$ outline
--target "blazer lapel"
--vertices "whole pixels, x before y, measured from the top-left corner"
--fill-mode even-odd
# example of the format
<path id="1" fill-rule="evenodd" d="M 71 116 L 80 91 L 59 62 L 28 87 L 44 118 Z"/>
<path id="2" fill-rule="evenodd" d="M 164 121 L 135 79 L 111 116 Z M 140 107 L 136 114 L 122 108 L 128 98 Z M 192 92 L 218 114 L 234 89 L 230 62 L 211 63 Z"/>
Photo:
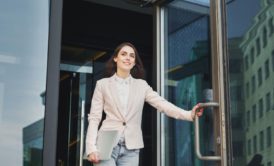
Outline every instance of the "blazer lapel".
<path id="1" fill-rule="evenodd" d="M 112 98 L 113 99 L 115 104 L 116 104 L 117 109 L 119 113 L 123 119 L 124 121 L 125 119 L 125 118 L 122 112 L 122 107 L 119 99 L 118 98 L 118 94 L 117 96 L 118 92 L 115 84 L 115 79 L 113 75 L 110 79 L 110 81 L 108 89 L 110 90 Z"/>

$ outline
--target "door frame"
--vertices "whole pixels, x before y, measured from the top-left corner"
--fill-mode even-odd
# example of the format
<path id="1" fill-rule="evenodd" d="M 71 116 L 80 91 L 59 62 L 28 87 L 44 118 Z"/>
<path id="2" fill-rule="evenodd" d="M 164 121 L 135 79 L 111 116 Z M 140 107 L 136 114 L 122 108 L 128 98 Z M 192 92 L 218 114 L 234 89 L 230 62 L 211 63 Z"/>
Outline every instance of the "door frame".
<path id="1" fill-rule="evenodd" d="M 228 62 L 226 42 L 225 34 L 226 30 L 225 24 L 225 14 L 224 9 L 225 0 L 212 0 L 210 12 L 211 35 L 212 69 L 212 79 L 213 97 L 213 101 L 219 103 L 219 107 L 213 117 L 216 121 L 216 124 L 220 124 L 214 126 L 214 131 L 217 135 L 215 136 L 216 142 L 220 141 L 216 148 L 217 155 L 221 155 L 221 161 L 220 165 L 225 166 L 231 164 L 231 158 L 229 161 L 228 155 L 230 151 L 230 147 L 228 143 L 230 139 L 228 133 L 230 127 L 227 123 L 231 121 L 226 117 L 229 116 L 229 102 L 230 98 L 229 97 L 228 66 Z"/>
<path id="2" fill-rule="evenodd" d="M 45 114 L 44 131 L 43 154 L 43 166 L 52 166 L 57 164 L 56 159 L 57 134 L 58 116 L 59 80 L 59 76 L 60 54 L 61 50 L 62 18 L 62 14 L 63 0 L 59 0 L 55 1 L 53 0 L 49 0 L 50 5 L 49 20 L 49 30 L 48 53 L 47 71 L 46 82 L 46 95 Z"/>

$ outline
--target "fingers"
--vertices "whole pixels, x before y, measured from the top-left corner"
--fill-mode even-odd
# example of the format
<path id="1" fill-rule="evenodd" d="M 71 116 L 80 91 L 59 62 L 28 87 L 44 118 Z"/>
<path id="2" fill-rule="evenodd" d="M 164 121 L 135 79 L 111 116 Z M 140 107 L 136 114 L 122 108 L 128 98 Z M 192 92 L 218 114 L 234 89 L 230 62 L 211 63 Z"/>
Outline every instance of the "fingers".
<path id="1" fill-rule="evenodd" d="M 205 108 L 200 107 L 200 103 L 198 103 L 198 104 L 194 106 L 193 110 L 194 110 L 195 115 L 200 116 L 202 116 L 204 109 Z"/>
<path id="2" fill-rule="evenodd" d="M 194 110 L 197 111 L 199 108 L 200 107 L 198 103 L 197 105 L 194 106 Z"/>
<path id="3" fill-rule="evenodd" d="M 94 152 L 89 155 L 88 156 L 88 160 L 91 162 L 95 163 L 99 163 L 99 156 L 97 152 Z"/>
<path id="4" fill-rule="evenodd" d="M 205 108 L 200 108 L 199 108 L 197 113 L 196 111 L 197 116 L 202 116 L 204 109 Z"/>
<path id="5" fill-rule="evenodd" d="M 93 152 L 92 159 L 93 164 L 94 163 L 98 163 L 99 161 L 99 156 L 97 152 L 95 152 L 94 154 Z"/>

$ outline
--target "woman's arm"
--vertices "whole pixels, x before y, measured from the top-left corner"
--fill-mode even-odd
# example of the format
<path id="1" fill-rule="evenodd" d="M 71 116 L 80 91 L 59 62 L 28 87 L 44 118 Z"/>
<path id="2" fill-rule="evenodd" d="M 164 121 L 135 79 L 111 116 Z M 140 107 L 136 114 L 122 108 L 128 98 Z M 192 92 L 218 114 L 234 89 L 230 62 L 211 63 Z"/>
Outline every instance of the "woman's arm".
<path id="1" fill-rule="evenodd" d="M 93 152 L 97 152 L 96 143 L 96 141 L 98 129 L 99 124 L 102 118 L 103 109 L 104 101 L 103 95 L 102 93 L 102 89 L 101 85 L 99 81 L 97 81 L 93 96 L 91 103 L 90 115 L 89 113 L 88 118 L 89 123 L 87 132 L 86 141 L 86 154 L 88 155 L 92 153 Z"/>
<path id="2" fill-rule="evenodd" d="M 193 121 L 195 117 L 196 112 L 199 108 L 199 104 L 195 105 L 192 110 L 188 111 L 185 110 L 180 108 L 169 102 L 158 94 L 157 92 L 153 91 L 153 90 L 146 82 L 147 89 L 146 87 L 145 101 L 147 102 L 158 110 L 158 111 L 163 112 L 168 116 L 177 119 L 185 120 L 189 121 Z M 202 114 L 202 110 L 196 115 L 201 116 Z"/>

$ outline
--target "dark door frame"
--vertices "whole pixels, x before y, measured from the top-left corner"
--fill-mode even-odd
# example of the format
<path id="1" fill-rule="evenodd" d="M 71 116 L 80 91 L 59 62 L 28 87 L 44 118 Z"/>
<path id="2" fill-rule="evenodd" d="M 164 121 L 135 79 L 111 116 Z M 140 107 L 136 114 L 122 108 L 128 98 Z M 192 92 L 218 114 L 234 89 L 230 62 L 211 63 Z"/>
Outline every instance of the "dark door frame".
<path id="1" fill-rule="evenodd" d="M 58 109 L 59 87 L 59 70 L 60 58 L 61 44 L 62 16 L 62 12 L 63 0 L 50 0 L 49 25 L 49 32 L 48 51 L 48 55 L 46 85 L 46 102 L 45 106 L 44 137 L 43 160 L 43 166 L 52 166 L 56 165 L 56 153 L 57 135 Z"/>

